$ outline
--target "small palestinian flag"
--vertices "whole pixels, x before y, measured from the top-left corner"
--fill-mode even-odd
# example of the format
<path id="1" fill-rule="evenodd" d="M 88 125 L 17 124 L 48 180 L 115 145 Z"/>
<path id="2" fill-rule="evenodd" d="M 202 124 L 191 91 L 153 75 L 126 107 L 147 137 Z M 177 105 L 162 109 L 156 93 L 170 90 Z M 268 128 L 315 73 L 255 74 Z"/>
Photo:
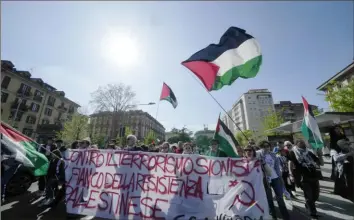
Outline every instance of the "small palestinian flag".
<path id="1" fill-rule="evenodd" d="M 230 85 L 238 78 L 252 78 L 256 76 L 259 71 L 262 61 L 261 50 L 258 42 L 244 30 L 236 27 L 230 27 L 221 38 L 219 44 L 212 44 L 194 54 L 187 60 L 181 63 L 194 73 L 203 83 L 208 90 L 219 90 L 225 85 Z"/>
<path id="2" fill-rule="evenodd" d="M 302 98 L 304 109 L 304 116 L 301 128 L 302 133 L 305 138 L 314 149 L 321 148 L 325 145 L 322 139 L 318 124 L 317 123 L 311 108 L 307 101 L 303 96 Z"/>
<path id="3" fill-rule="evenodd" d="M 0 133 L 1 131 L 1 143 L 3 152 L 7 157 L 13 158 L 17 161 L 21 163 L 25 166 L 31 168 L 35 176 L 41 176 L 46 175 L 49 167 L 49 162 L 45 155 L 38 152 L 36 146 L 39 145 L 31 139 L 22 134 L 5 123 L 1 122 Z"/>
<path id="4" fill-rule="evenodd" d="M 163 83 L 163 86 L 160 98 L 160 100 L 165 100 L 171 103 L 174 108 L 176 108 L 178 104 L 177 101 L 177 100 L 173 92 L 169 86 L 165 83 Z"/>
<path id="5" fill-rule="evenodd" d="M 225 154 L 229 157 L 239 157 L 237 151 L 237 147 L 239 147 L 239 144 L 235 138 L 232 133 L 222 120 L 220 119 L 220 115 L 218 121 L 216 128 L 215 134 L 214 135 L 214 139 L 218 140 L 220 149 L 225 152 Z"/>

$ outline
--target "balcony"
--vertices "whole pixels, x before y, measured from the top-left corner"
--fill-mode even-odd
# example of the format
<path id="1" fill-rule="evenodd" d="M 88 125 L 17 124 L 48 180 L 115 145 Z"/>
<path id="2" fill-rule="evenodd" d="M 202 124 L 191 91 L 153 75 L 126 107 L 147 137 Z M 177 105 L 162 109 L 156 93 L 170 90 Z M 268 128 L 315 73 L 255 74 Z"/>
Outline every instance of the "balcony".
<path id="1" fill-rule="evenodd" d="M 11 105 L 11 109 L 15 110 L 18 109 L 19 111 L 26 112 L 29 110 L 29 106 L 23 103 L 13 102 Z"/>
<path id="2" fill-rule="evenodd" d="M 23 91 L 20 89 L 18 89 L 17 94 L 17 95 L 25 97 L 29 97 L 33 95 L 30 91 Z"/>
<path id="3" fill-rule="evenodd" d="M 69 110 L 65 107 L 63 106 L 65 105 L 60 105 L 56 108 L 60 111 L 61 111 L 65 112 Z"/>
<path id="4" fill-rule="evenodd" d="M 42 102 L 43 98 L 42 96 L 34 96 L 33 99 L 35 101 Z"/>

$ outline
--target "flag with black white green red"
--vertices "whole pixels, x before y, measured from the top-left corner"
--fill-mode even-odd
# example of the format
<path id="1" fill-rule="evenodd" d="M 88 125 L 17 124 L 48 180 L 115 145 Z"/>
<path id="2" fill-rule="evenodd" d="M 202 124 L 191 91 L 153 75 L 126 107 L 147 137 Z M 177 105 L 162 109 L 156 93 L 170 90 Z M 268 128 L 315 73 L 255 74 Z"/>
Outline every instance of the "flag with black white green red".
<path id="1" fill-rule="evenodd" d="M 239 144 L 235 138 L 232 133 L 226 125 L 220 118 L 220 116 L 219 115 L 218 122 L 216 128 L 215 134 L 214 135 L 214 139 L 218 140 L 219 144 L 219 149 L 220 149 L 225 152 L 225 154 L 229 157 L 239 157 L 238 153 L 237 152 L 237 147 L 239 147 Z"/>
<path id="2" fill-rule="evenodd" d="M 309 105 L 307 101 L 303 96 L 302 98 L 304 109 L 304 116 L 301 128 L 302 133 L 304 137 L 314 149 L 316 149 L 324 147 L 324 143 L 321 136 L 320 130 L 310 105 Z"/>
<path id="3" fill-rule="evenodd" d="M 49 167 L 49 162 L 45 155 L 38 152 L 37 148 L 38 144 L 31 139 L 27 137 L 10 126 L 2 122 L 1 123 L 0 131 L 1 135 L 2 155 L 6 150 L 6 155 L 13 158 L 25 166 L 30 168 L 31 171 L 33 171 L 34 176 L 41 176 L 46 175 Z"/>
<path id="4" fill-rule="evenodd" d="M 176 108 L 178 104 L 177 100 L 171 88 L 165 83 L 163 83 L 162 92 L 161 90 L 160 100 L 165 100 L 171 103 L 174 108 Z"/>
<path id="5" fill-rule="evenodd" d="M 249 34 L 244 30 L 236 27 L 230 27 L 222 36 L 218 44 L 212 44 L 194 54 L 187 60 L 181 63 L 190 70 L 202 81 L 204 85 L 209 91 L 222 89 L 221 88 L 226 85 L 230 85 L 238 78 L 252 78 L 256 76 L 262 63 L 262 58 L 261 49 L 259 44 L 254 37 Z"/>

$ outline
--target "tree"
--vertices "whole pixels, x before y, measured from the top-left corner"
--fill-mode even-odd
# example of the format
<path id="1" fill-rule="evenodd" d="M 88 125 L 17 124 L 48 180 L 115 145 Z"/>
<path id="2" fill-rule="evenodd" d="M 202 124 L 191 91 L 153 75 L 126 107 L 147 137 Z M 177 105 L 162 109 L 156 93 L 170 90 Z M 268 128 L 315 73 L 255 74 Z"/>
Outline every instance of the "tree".
<path id="1" fill-rule="evenodd" d="M 95 134 L 90 136 L 91 140 L 91 141 L 93 144 L 97 144 L 99 147 L 100 148 L 104 148 L 105 143 L 106 145 L 105 140 L 105 136 L 99 134 Z"/>
<path id="2" fill-rule="evenodd" d="M 172 132 L 176 133 L 177 135 L 172 137 L 167 140 L 170 143 L 177 143 L 179 141 L 186 142 L 190 142 L 192 139 L 191 135 L 194 133 L 192 132 L 185 127 L 181 128 L 183 129 L 175 129 L 177 128 L 172 129 Z"/>
<path id="3" fill-rule="evenodd" d="M 277 133 L 275 132 L 267 132 L 267 130 L 270 130 L 279 127 L 283 122 L 284 124 L 284 119 L 282 115 L 282 112 L 277 112 L 272 109 L 270 109 L 269 108 L 268 113 L 263 119 L 262 122 L 264 132 L 269 135 L 273 135 Z"/>
<path id="4" fill-rule="evenodd" d="M 144 139 L 144 144 L 148 145 L 149 144 L 150 144 L 156 140 L 156 136 L 155 132 L 154 132 L 151 130 L 150 130 Z"/>
<path id="5" fill-rule="evenodd" d="M 313 112 L 314 116 L 316 116 L 322 113 L 319 109 L 314 109 Z"/>
<path id="6" fill-rule="evenodd" d="M 213 138 L 205 135 L 198 135 L 195 140 L 196 145 L 200 148 L 201 151 L 203 152 L 207 151 L 210 144 L 210 142 L 212 139 Z"/>
<path id="7" fill-rule="evenodd" d="M 125 84 L 120 83 L 118 84 L 109 84 L 103 87 L 100 87 L 95 91 L 91 94 L 92 98 L 90 102 L 94 107 L 96 112 L 107 111 L 112 113 L 112 120 L 111 137 L 117 135 L 112 132 L 117 132 L 117 126 L 118 118 L 124 125 L 124 112 L 136 108 L 135 99 L 136 94 L 135 93 L 130 86 L 126 86 Z M 121 116 L 119 119 L 119 113 L 123 113 Z"/>
<path id="8" fill-rule="evenodd" d="M 326 99 L 329 103 L 331 108 L 335 111 L 340 112 L 354 112 L 354 80 L 351 80 L 347 85 L 340 87 L 339 83 L 332 81 L 327 88 L 328 90 L 326 94 Z"/>
<path id="9" fill-rule="evenodd" d="M 65 142 L 72 142 L 76 140 L 81 140 L 89 136 L 88 127 L 88 116 L 80 114 L 81 113 L 75 113 L 70 120 L 69 120 L 65 122 L 63 127 L 64 127 L 62 131 L 58 132 L 57 137 L 61 139 Z"/>
<path id="10" fill-rule="evenodd" d="M 248 144 L 248 140 L 253 139 L 254 139 L 254 132 L 251 130 L 245 130 L 244 129 L 243 134 L 240 131 L 235 134 L 235 137 L 238 142 L 241 146 L 246 146 Z M 247 140 L 246 138 L 247 136 Z"/>
<path id="11" fill-rule="evenodd" d="M 134 130 L 127 126 L 125 128 L 125 132 L 123 137 L 122 138 L 118 132 L 118 134 L 116 138 L 118 144 L 119 143 L 122 145 L 120 146 L 125 146 L 126 144 L 126 139 L 128 135 L 135 135 L 135 134 Z"/>

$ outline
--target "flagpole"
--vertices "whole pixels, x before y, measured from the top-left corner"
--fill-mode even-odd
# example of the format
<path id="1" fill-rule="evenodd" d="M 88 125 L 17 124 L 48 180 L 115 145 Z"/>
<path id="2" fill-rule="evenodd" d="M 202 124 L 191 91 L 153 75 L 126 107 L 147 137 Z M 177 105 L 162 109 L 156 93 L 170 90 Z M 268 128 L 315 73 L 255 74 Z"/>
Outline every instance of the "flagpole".
<path id="1" fill-rule="evenodd" d="M 160 99 L 157 104 L 157 107 L 155 119 L 157 120 L 158 113 L 159 109 Z"/>
<path id="2" fill-rule="evenodd" d="M 224 108 L 216 99 L 210 92 L 211 91 L 208 91 L 202 83 L 193 76 L 191 72 L 189 73 L 191 74 L 193 79 L 197 81 L 207 92 L 210 96 L 219 106 L 231 120 L 235 125 L 237 128 L 245 138 L 248 142 L 249 141 L 248 137 L 247 137 L 237 124 L 227 112 Z"/>

